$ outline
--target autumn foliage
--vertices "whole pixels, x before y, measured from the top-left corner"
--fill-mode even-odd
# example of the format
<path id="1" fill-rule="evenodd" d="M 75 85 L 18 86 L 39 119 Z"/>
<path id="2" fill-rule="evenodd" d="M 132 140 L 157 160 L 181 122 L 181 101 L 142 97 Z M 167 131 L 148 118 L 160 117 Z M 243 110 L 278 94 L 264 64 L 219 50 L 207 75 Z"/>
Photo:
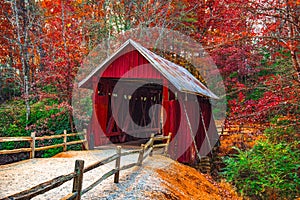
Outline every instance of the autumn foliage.
<path id="1" fill-rule="evenodd" d="M 254 122 L 263 122 L 271 114 L 291 115 L 298 109 L 294 106 L 298 99 L 299 80 L 297 73 L 299 73 L 299 26 L 298 11 L 299 1 L 269 1 L 261 0 L 254 3 L 250 1 L 175 1 L 169 2 L 156 0 L 139 2 L 125 0 L 113 2 L 99 1 L 95 2 L 89 1 L 46 0 L 37 2 L 33 1 L 15 1 L 1 3 L 1 23 L 2 31 L 0 37 L 2 49 L 0 57 L 2 65 L 18 70 L 17 78 L 5 78 L 5 82 L 14 81 L 19 82 L 25 101 L 47 97 L 56 98 L 71 104 L 72 91 L 74 80 L 83 59 L 96 44 L 105 39 L 115 36 L 133 28 L 158 27 L 176 30 L 191 37 L 200 42 L 211 55 L 223 76 L 228 94 L 229 116 L 237 123 L 243 123 L 242 119 L 248 116 Z M 277 113 L 281 106 L 291 108 L 283 113 Z M 265 69 L 273 65 L 273 69 Z M 283 67 L 286 73 L 281 73 Z M 23 5 L 27 8 L 22 10 Z"/>
<path id="2" fill-rule="evenodd" d="M 226 92 L 216 104 L 227 104 L 225 129 L 230 129 L 233 125 L 244 126 L 259 126 L 255 132 L 239 133 L 222 138 L 220 156 L 239 154 L 243 170 L 250 166 L 243 163 L 241 159 L 249 154 L 238 152 L 254 148 L 264 158 L 260 148 L 265 148 L 272 155 L 278 149 L 283 152 L 287 150 L 295 150 L 288 145 L 299 139 L 300 89 L 300 4 L 299 0 L 200 0 L 174 0 L 170 1 L 154 0 L 141 1 L 129 0 L 96 1 L 92 0 L 11 0 L 0 2 L 0 93 L 1 111 L 4 116 L 1 123 L 0 136 L 7 136 L 11 134 L 29 136 L 31 131 L 37 131 L 38 135 L 55 134 L 64 129 L 75 131 L 86 127 L 91 114 L 90 109 L 75 113 L 71 102 L 78 99 L 73 92 L 78 87 L 76 78 L 83 79 L 84 75 L 77 72 L 90 63 L 93 69 L 100 63 L 95 55 L 100 54 L 105 58 L 115 47 L 110 46 L 112 39 L 127 38 L 133 33 L 142 35 L 141 40 L 149 41 L 149 35 L 135 30 L 158 27 L 162 30 L 175 30 L 202 44 L 204 49 L 216 64 L 218 70 L 209 72 L 208 77 L 220 72 L 223 80 L 213 83 L 216 88 L 224 83 Z M 197 66 L 193 66 L 184 55 L 175 57 L 173 52 L 166 52 L 160 49 L 155 49 L 156 53 L 186 67 L 200 80 L 204 72 L 196 71 Z M 168 178 L 178 187 L 197 196 L 195 191 L 191 191 L 172 176 L 168 176 L 164 170 L 157 172 L 164 178 Z M 257 190 L 259 194 L 252 194 L 249 188 L 242 187 L 251 196 L 268 195 L 273 198 L 272 193 L 275 187 L 264 191 Z M 202 187 L 198 189 L 209 190 L 206 186 L 216 184 L 205 182 L 194 182 Z M 80 106 L 87 108 L 92 103 L 89 95 Z M 187 171 L 182 171 L 187 177 L 202 180 L 204 177 L 188 175 Z M 234 193 L 226 194 L 222 192 L 224 198 L 238 198 Z M 222 189 L 221 185 L 214 185 L 212 193 Z M 267 138 L 269 141 L 256 146 L 258 140 Z M 235 173 L 227 168 L 229 174 L 238 178 L 239 172 Z M 74 126 L 74 120 L 83 121 L 78 128 Z M 248 182 L 247 176 L 252 177 L 250 173 L 245 174 L 246 185 L 254 182 Z M 228 161 L 230 166 L 235 166 L 234 159 Z M 214 109 L 214 114 L 217 119 L 219 110 Z M 289 189 L 283 190 L 288 197 Z M 88 63 L 86 57 L 95 62 Z M 258 158 L 250 153 L 254 161 Z M 230 180 L 235 184 L 241 186 L 234 180 Z M 177 191 L 173 191 L 176 195 L 181 196 Z M 115 43 L 121 45 L 121 40 Z M 284 157 L 281 162 L 287 162 Z M 155 37 L 159 38 L 159 31 Z"/>

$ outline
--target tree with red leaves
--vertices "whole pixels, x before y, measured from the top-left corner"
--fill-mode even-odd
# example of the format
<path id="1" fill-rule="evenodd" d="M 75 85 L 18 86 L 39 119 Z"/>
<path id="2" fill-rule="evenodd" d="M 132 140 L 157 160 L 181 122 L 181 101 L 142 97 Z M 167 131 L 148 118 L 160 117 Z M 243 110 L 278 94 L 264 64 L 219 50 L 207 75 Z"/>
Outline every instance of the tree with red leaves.
<path id="1" fill-rule="evenodd" d="M 2 10 L 1 14 L 4 27 L 0 39 L 3 51 L 0 56 L 1 63 L 8 63 L 13 68 L 20 70 L 24 97 L 27 109 L 29 109 L 30 91 L 40 97 L 57 97 L 61 103 L 66 102 L 71 105 L 73 82 L 79 67 L 83 59 L 94 46 L 104 39 L 110 39 L 132 28 L 159 27 L 176 30 L 191 37 L 202 44 L 207 52 L 211 55 L 223 76 L 224 81 L 227 88 L 231 119 L 247 119 L 247 116 L 254 116 L 253 121 L 264 121 L 266 115 L 257 115 L 257 111 L 264 114 L 268 110 L 276 110 L 282 106 L 282 102 L 290 102 L 283 105 L 294 105 L 293 98 L 297 98 L 293 93 L 293 89 L 289 84 L 296 85 L 291 80 L 299 81 L 299 18 L 299 2 L 290 0 L 280 1 L 261 0 L 257 1 L 226 0 L 216 1 L 209 0 L 203 1 L 161 1 L 157 0 L 145 1 L 132 1 L 128 0 L 110 1 L 92 1 L 46 0 L 37 2 L 26 0 L 15 0 L 9 3 L 2 2 Z M 110 50 L 109 41 L 104 48 Z M 282 91 L 280 96 L 274 91 Z M 27 5 L 26 9 L 22 9 L 22 5 Z M 285 60 L 292 65 L 287 64 L 283 65 Z M 287 74 L 294 71 L 296 75 Z"/>

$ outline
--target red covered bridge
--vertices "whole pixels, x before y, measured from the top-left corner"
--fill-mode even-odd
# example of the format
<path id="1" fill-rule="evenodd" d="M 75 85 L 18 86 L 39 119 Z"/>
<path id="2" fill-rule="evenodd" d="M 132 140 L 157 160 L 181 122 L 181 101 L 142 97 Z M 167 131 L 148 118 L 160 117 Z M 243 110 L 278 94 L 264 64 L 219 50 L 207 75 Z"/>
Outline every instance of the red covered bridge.
<path id="1" fill-rule="evenodd" d="M 184 68 L 159 56 L 132 40 L 128 40 L 113 54 L 95 69 L 90 75 L 80 82 L 79 87 L 93 89 L 93 112 L 91 121 L 88 130 L 88 134 L 89 142 L 92 142 L 94 146 L 99 146 L 107 144 L 111 142 L 116 143 L 125 142 L 143 138 L 148 138 L 153 133 L 167 135 L 170 131 L 172 134 L 172 138 L 169 149 L 169 153 L 171 157 L 177 159 L 181 162 L 188 163 L 194 162 L 201 153 L 209 151 L 217 138 L 216 128 L 213 120 L 211 106 L 208 98 L 219 98 Z"/>

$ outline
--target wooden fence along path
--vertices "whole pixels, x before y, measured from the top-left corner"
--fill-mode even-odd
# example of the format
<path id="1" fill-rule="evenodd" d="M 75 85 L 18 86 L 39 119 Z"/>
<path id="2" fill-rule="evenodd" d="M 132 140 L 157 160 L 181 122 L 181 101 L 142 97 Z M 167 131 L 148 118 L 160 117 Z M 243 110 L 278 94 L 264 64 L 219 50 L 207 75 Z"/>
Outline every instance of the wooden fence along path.
<path id="1" fill-rule="evenodd" d="M 48 136 L 36 137 L 34 132 L 31 133 L 31 137 L 0 137 L 0 143 L 3 142 L 19 142 L 26 141 L 30 143 L 30 148 L 21 148 L 9 150 L 0 150 L 0 155 L 5 154 L 11 154 L 16 153 L 29 152 L 30 154 L 30 158 L 34 158 L 35 156 L 35 152 L 38 151 L 46 150 L 54 148 L 63 147 L 63 151 L 66 151 L 68 145 L 80 144 L 80 143 L 84 144 L 85 148 L 89 150 L 88 145 L 86 134 L 86 129 L 82 132 L 77 133 L 73 133 L 67 134 L 66 130 L 64 130 L 64 134 Z M 256 129 L 258 128 L 254 127 L 239 125 L 231 125 L 230 127 L 225 129 L 224 126 L 218 126 L 217 128 L 217 132 L 218 132 L 220 136 L 226 136 L 230 135 L 234 133 L 243 133 L 247 132 L 245 130 L 249 131 L 250 130 L 258 130 Z M 52 145 L 40 147 L 36 147 L 36 141 L 43 140 L 57 139 L 59 138 L 63 138 L 63 143 L 59 144 Z M 83 135 L 85 139 L 81 140 L 67 142 L 67 137 L 76 136 L 80 136 Z M 148 142 L 145 146 L 145 147 L 149 146 Z"/>
<path id="2" fill-rule="evenodd" d="M 67 151 L 67 146 L 69 145 L 80 144 L 80 143 L 84 144 L 86 149 L 88 149 L 88 145 L 86 135 L 86 129 L 82 132 L 77 133 L 73 133 L 67 134 L 67 130 L 64 130 L 64 134 L 58 135 L 47 136 L 37 137 L 34 135 L 37 133 L 33 132 L 31 133 L 31 137 L 0 137 L 0 142 L 17 142 L 26 141 L 30 143 L 30 148 L 21 148 L 9 150 L 0 150 L 0 155 L 3 154 L 11 154 L 16 153 L 29 152 L 30 154 L 30 158 L 34 158 L 35 156 L 35 152 L 38 151 L 46 150 L 54 148 L 63 147 L 63 151 Z M 63 143 L 59 144 L 52 145 L 40 147 L 36 147 L 36 141 L 43 140 L 57 139 L 59 138 L 63 138 Z M 67 137 L 76 136 L 80 136 L 83 135 L 85 139 L 81 140 L 67 142 Z"/>
<path id="3" fill-rule="evenodd" d="M 253 133 L 259 130 L 260 126 L 256 126 L 252 125 L 253 126 L 247 125 L 230 125 L 230 126 L 226 128 L 222 125 L 223 126 L 217 126 L 217 131 L 220 136 L 226 136 L 238 133 L 243 134 L 251 132 Z"/>
<path id="4" fill-rule="evenodd" d="M 162 136 L 156 137 L 152 133 L 150 140 L 146 144 L 142 144 L 140 150 L 134 150 L 122 153 L 121 146 L 118 146 L 116 150 L 116 154 L 104 159 L 84 168 L 84 160 L 76 160 L 74 172 L 65 175 L 59 176 L 53 179 L 35 186 L 27 190 L 6 197 L 0 200 L 23 199 L 21 200 L 29 199 L 44 193 L 60 186 L 66 182 L 73 179 L 73 185 L 72 192 L 66 196 L 61 199 L 64 200 L 80 200 L 81 196 L 89 191 L 95 187 L 110 176 L 114 175 L 114 183 L 119 183 L 119 175 L 120 171 L 125 170 L 131 168 L 135 166 L 141 166 L 143 161 L 149 156 L 152 156 L 153 150 L 156 148 L 164 148 L 164 154 L 167 154 L 168 147 L 171 139 L 171 133 L 167 136 Z M 109 171 L 102 176 L 88 187 L 84 189 L 82 188 L 83 178 L 84 173 L 92 170 L 109 163 L 115 161 L 115 168 Z M 122 157 L 127 156 L 132 154 L 139 154 L 137 162 L 122 166 L 120 166 L 120 162 Z M 155 141 L 161 141 L 164 143 L 158 144 L 154 144 Z"/>

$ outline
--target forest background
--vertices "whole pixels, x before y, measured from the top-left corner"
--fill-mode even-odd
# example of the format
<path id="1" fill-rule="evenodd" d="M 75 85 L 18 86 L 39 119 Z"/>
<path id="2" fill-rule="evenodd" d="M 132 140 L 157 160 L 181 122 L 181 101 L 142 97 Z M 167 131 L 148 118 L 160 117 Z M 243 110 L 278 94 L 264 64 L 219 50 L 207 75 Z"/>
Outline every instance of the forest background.
<path id="1" fill-rule="evenodd" d="M 132 0 L 39 0 L 6 0 L 0 2 L 0 43 L 1 47 L 0 56 L 0 136 L 28 136 L 34 131 L 39 135 L 61 134 L 64 130 L 75 132 L 74 120 L 80 119 L 83 128 L 89 119 L 83 115 L 73 115 L 72 98 L 75 77 L 85 58 L 95 46 L 110 38 L 114 38 L 132 29 L 157 27 L 175 30 L 192 38 L 202 44 L 213 60 L 221 73 L 226 90 L 226 96 L 221 96 L 221 103 L 227 103 L 225 126 L 230 127 L 231 124 L 260 126 L 253 142 L 238 146 L 235 152 L 221 152 L 225 163 L 222 176 L 237 187 L 238 191 L 245 196 L 259 198 L 274 198 L 278 197 L 295 198 L 299 193 L 299 143 L 300 47 L 300 0 L 199 0 L 169 0 L 165 1 L 153 0 L 142 1 Z M 27 145 L 23 143 L 2 143 L 1 149 L 10 149 Z M 52 156 L 62 149 L 43 151 L 39 156 L 46 157 Z M 236 144 L 235 137 L 231 137 L 228 146 Z M 91 104 L 91 98 L 87 97 L 84 104 Z M 168 53 L 160 52 L 160 56 L 168 58 Z M 216 116 L 219 110 L 214 110 Z M 81 148 L 77 146 L 69 148 Z"/>

